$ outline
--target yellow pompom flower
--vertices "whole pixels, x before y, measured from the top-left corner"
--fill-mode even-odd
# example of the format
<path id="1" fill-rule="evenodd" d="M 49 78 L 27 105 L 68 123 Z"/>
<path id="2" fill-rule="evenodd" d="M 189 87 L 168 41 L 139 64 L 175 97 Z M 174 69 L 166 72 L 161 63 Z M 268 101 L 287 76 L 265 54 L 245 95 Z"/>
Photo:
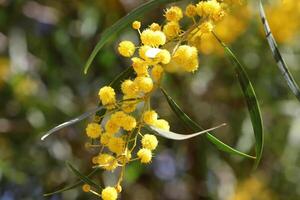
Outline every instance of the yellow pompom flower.
<path id="1" fill-rule="evenodd" d="M 99 166 L 100 167 L 106 170 L 111 171 L 112 171 L 117 168 L 118 164 L 116 158 L 114 156 L 107 154 L 103 153 L 105 154 L 101 154 L 98 156 L 97 163 Z"/>
<path id="2" fill-rule="evenodd" d="M 138 88 L 137 86 L 132 80 L 128 79 L 129 80 L 125 80 L 121 85 L 121 89 L 123 93 L 123 94 L 131 96 L 135 96 L 138 92 Z"/>
<path id="3" fill-rule="evenodd" d="M 183 16 L 181 8 L 180 8 L 176 6 L 173 6 L 169 8 L 165 11 L 165 15 L 164 15 L 168 21 L 179 21 Z"/>
<path id="4" fill-rule="evenodd" d="M 102 190 L 101 195 L 101 196 L 103 200 L 116 200 L 118 196 L 118 194 L 115 188 L 113 187 L 106 187 L 106 188 Z"/>
<path id="5" fill-rule="evenodd" d="M 135 45 L 130 41 L 123 41 L 119 43 L 118 50 L 121 55 L 125 57 L 130 57 L 134 54 L 135 50 Z"/>
<path id="6" fill-rule="evenodd" d="M 108 133 L 105 133 L 101 135 L 100 143 L 103 145 L 106 145 L 104 146 L 108 145 L 109 142 L 112 137 L 112 135 Z"/>
<path id="7" fill-rule="evenodd" d="M 141 34 L 141 40 L 144 45 L 147 45 L 155 47 L 162 45 L 164 45 L 166 41 L 166 37 L 164 33 L 160 31 L 153 31 L 149 29 L 145 29 Z"/>
<path id="8" fill-rule="evenodd" d="M 132 24 L 132 28 L 137 30 L 140 29 L 141 26 L 141 22 L 137 21 L 134 21 Z"/>
<path id="9" fill-rule="evenodd" d="M 150 46 L 144 45 L 139 48 L 139 55 L 142 58 L 141 61 L 138 62 L 142 62 L 143 61 L 143 62 L 146 62 L 144 60 L 148 61 L 150 59 L 146 56 L 147 51 L 150 50 L 151 48 Z M 143 58 L 144 60 L 142 60 Z"/>
<path id="10" fill-rule="evenodd" d="M 186 16 L 191 17 L 193 17 L 197 15 L 196 6 L 192 4 L 189 4 L 186 8 L 185 12 Z"/>
<path id="11" fill-rule="evenodd" d="M 215 21 L 220 21 L 225 14 L 225 13 L 222 8 L 220 3 L 215 0 L 209 0 L 207 1 L 203 1 L 199 2 L 196 6 L 196 11 L 198 15 L 202 17 L 206 17 L 211 19 Z"/>
<path id="12" fill-rule="evenodd" d="M 152 159 L 152 153 L 149 149 L 143 148 L 139 150 L 137 154 L 138 157 L 141 161 L 141 163 L 149 163 Z"/>
<path id="13" fill-rule="evenodd" d="M 117 124 L 117 125 L 121 126 L 124 124 L 122 123 L 123 119 L 128 115 L 122 111 L 118 111 L 114 113 L 111 115 L 111 120 Z"/>
<path id="14" fill-rule="evenodd" d="M 134 70 L 138 76 L 147 76 L 148 74 L 148 64 L 147 66 L 146 62 L 139 58 L 135 57 L 133 58 L 132 59 L 132 65 Z"/>
<path id="15" fill-rule="evenodd" d="M 113 135 L 114 134 L 118 132 L 120 127 L 113 121 L 112 120 L 108 120 L 105 125 L 105 129 L 106 133 Z"/>
<path id="16" fill-rule="evenodd" d="M 189 72 L 193 72 L 197 70 L 198 68 L 198 52 L 196 48 L 188 45 L 182 45 L 178 47 L 178 48 L 175 52 L 172 59 L 175 62 L 185 71 Z"/>
<path id="17" fill-rule="evenodd" d="M 159 81 L 161 78 L 164 71 L 164 70 L 161 65 L 154 65 L 153 69 L 152 67 L 151 75 L 154 81 Z"/>
<path id="18" fill-rule="evenodd" d="M 134 81 L 137 85 L 140 91 L 146 93 L 150 92 L 153 88 L 153 82 L 151 78 L 147 77 L 136 77 Z"/>
<path id="19" fill-rule="evenodd" d="M 204 34 L 212 32 L 212 31 L 214 27 L 212 22 L 210 21 L 205 21 L 207 22 L 203 22 L 199 27 L 199 31 Z"/>
<path id="20" fill-rule="evenodd" d="M 101 101 L 104 106 L 109 106 L 106 108 L 110 109 L 113 109 L 115 106 L 116 101 L 115 94 L 116 96 L 114 89 L 108 86 L 105 86 L 100 89 L 98 94 Z"/>
<path id="21" fill-rule="evenodd" d="M 127 116 L 123 118 L 122 122 L 122 126 L 124 130 L 129 131 L 133 130 L 136 126 L 137 123 L 135 118 L 129 115 L 127 115 Z"/>
<path id="22" fill-rule="evenodd" d="M 158 116 L 156 112 L 153 110 L 147 110 L 149 111 L 145 111 L 143 114 L 143 120 L 146 124 L 153 125 L 154 125 L 157 120 Z"/>
<path id="23" fill-rule="evenodd" d="M 181 30 L 179 23 L 176 21 L 172 21 L 167 23 L 166 24 L 165 26 L 164 24 L 163 31 L 166 36 L 168 40 L 174 39 L 176 37 L 180 34 Z"/>
<path id="24" fill-rule="evenodd" d="M 165 120 L 163 119 L 157 119 L 159 120 L 155 121 L 154 126 L 160 129 L 169 131 L 170 129 L 169 123 Z"/>
<path id="25" fill-rule="evenodd" d="M 86 128 L 86 132 L 87 136 L 93 139 L 94 139 L 98 138 L 101 134 L 102 133 L 102 129 L 100 125 L 96 123 L 89 123 Z"/>
<path id="26" fill-rule="evenodd" d="M 131 113 L 131 112 L 135 111 L 136 107 L 137 104 L 135 100 L 129 100 L 127 101 L 123 101 L 122 104 L 122 110 L 127 113 Z M 136 98 L 136 96 L 126 95 L 124 95 L 123 98 L 123 100 L 131 99 Z"/>
<path id="27" fill-rule="evenodd" d="M 170 62 L 171 58 L 170 52 L 168 50 L 162 49 L 164 50 L 159 51 L 156 55 L 154 59 L 155 61 L 163 64 L 168 64 Z"/>
<path id="28" fill-rule="evenodd" d="M 143 148 L 150 149 L 148 150 L 152 150 L 156 149 L 157 145 L 158 145 L 158 141 L 156 137 L 156 136 L 148 134 L 144 135 L 141 141 Z"/>
<path id="29" fill-rule="evenodd" d="M 113 137 L 109 140 L 108 145 L 109 150 L 117 154 L 121 154 L 123 152 L 125 145 L 125 143 L 123 139 L 121 138 L 115 137 Z"/>
<path id="30" fill-rule="evenodd" d="M 156 23 L 153 23 L 149 26 L 150 30 L 155 31 L 160 31 L 161 30 L 161 26 L 160 25 Z"/>

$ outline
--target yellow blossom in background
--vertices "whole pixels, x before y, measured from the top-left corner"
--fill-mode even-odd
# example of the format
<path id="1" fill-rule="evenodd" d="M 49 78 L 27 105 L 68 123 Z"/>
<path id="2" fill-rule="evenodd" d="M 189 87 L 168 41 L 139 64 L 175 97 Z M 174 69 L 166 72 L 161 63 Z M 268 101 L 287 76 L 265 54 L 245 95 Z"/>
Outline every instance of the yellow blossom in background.
<path id="1" fill-rule="evenodd" d="M 272 1 L 272 3 L 266 5 L 266 13 L 270 27 L 275 38 L 277 42 L 282 43 L 288 43 L 292 42 L 295 37 L 299 36 L 300 26 L 299 17 L 300 19 L 300 3 L 299 1 L 291 0 L 285 0 L 283 1 Z"/>
<path id="2" fill-rule="evenodd" d="M 269 190 L 267 186 L 261 177 L 258 177 L 254 176 L 250 178 L 249 178 L 238 184 L 235 190 L 235 194 L 231 197 L 227 199 L 230 200 L 252 200 L 256 199 L 267 200 L 277 200 L 277 199 L 273 192 Z"/>
<path id="3" fill-rule="evenodd" d="M 4 81 L 7 77 L 9 73 L 9 60 L 7 58 L 1 57 L 0 58 L 0 89 L 1 87 L 2 86 Z"/>
<path id="4" fill-rule="evenodd" d="M 115 188 L 111 187 L 106 187 L 106 188 L 102 190 L 101 195 L 103 200 L 116 200 L 118 196 L 118 194 Z"/>

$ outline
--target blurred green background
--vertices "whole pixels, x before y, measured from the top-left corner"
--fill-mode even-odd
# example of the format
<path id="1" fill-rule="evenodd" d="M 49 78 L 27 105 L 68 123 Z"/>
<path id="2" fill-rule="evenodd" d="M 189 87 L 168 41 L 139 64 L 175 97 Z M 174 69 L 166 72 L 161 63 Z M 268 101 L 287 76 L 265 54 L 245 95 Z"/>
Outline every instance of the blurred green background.
<path id="1" fill-rule="evenodd" d="M 116 51 L 116 46 L 121 39 L 131 39 L 137 41 L 137 34 L 129 29 L 124 31 L 101 50 L 87 75 L 83 75 L 83 65 L 97 42 L 102 31 L 131 10 L 145 1 L 139 0 L 42 0 L 38 1 L 20 0 L 0 0 L 0 200 L 39 199 L 63 200 L 80 199 L 96 199 L 92 195 L 83 193 L 80 188 L 45 198 L 42 193 L 51 192 L 73 182 L 77 179 L 65 166 L 65 160 L 70 161 L 83 172 L 88 173 L 91 169 L 92 164 L 90 160 L 94 153 L 85 147 L 84 127 L 89 120 L 64 129 L 42 142 L 39 138 L 49 129 L 96 106 L 98 89 L 112 80 L 115 76 L 129 65 L 129 61 L 120 57 Z M 262 30 L 255 0 L 246 5 L 238 8 L 223 22 L 217 28 L 220 37 L 230 44 L 244 64 L 256 91 L 261 106 L 265 132 L 265 146 L 262 161 L 257 170 L 252 171 L 253 161 L 220 152 L 203 137 L 180 142 L 160 138 L 160 146 L 151 165 L 143 166 L 138 163 L 131 163 L 128 168 L 121 199 L 140 200 L 162 199 L 173 200 L 219 199 L 224 200 L 296 200 L 300 199 L 300 104 L 290 92 L 273 59 Z M 232 67 L 226 60 L 220 48 L 211 38 L 207 38 L 200 59 L 201 66 L 197 73 L 184 75 L 167 75 L 164 80 L 164 86 L 183 109 L 202 125 L 207 128 L 225 122 L 229 125 L 213 133 L 221 140 L 243 151 L 253 153 L 254 136 L 244 100 Z M 275 36 L 295 78 L 300 82 L 300 2 L 287 0 L 285 1 L 269 1 L 266 10 Z M 152 103 L 162 118 L 168 119 L 171 125 L 171 130 L 182 133 L 189 133 L 172 112 L 161 94 L 157 93 Z M 152 22 L 163 22 L 163 7 L 149 13 L 140 19 L 145 27 Z M 94 177 L 106 185 L 115 181 L 115 175 L 105 172 Z M 178 5 L 185 5 L 190 1 L 184 0 Z"/>

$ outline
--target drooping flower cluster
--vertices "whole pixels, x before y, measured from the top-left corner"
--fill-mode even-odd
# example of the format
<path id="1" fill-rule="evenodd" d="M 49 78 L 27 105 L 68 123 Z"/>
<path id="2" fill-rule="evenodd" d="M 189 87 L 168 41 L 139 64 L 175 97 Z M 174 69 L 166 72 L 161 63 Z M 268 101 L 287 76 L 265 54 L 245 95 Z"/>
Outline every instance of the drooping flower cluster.
<path id="1" fill-rule="evenodd" d="M 151 108 L 150 102 L 151 96 L 156 89 L 160 87 L 161 81 L 165 72 L 175 72 L 179 73 L 188 72 L 194 72 L 199 68 L 198 51 L 197 47 L 201 42 L 203 34 L 211 33 L 212 32 L 216 22 L 220 21 L 225 15 L 225 4 L 221 3 L 216 0 L 210 0 L 206 1 L 201 1 L 195 5 L 191 4 L 186 7 L 184 12 L 180 7 L 174 6 L 167 9 L 164 14 L 167 23 L 160 25 L 154 22 L 148 27 L 141 31 L 141 23 L 137 21 L 132 22 L 132 28 L 138 32 L 141 44 L 136 45 L 131 41 L 126 40 L 119 43 L 117 50 L 123 56 L 131 59 L 131 66 L 135 73 L 135 78 L 124 80 L 120 86 L 122 93 L 122 97 L 117 101 L 116 91 L 111 86 L 104 86 L 99 91 L 99 98 L 102 104 L 106 109 L 106 113 L 102 116 L 97 116 L 94 121 L 87 126 L 86 133 L 94 142 L 90 147 L 99 147 L 100 150 L 98 155 L 94 157 L 92 161 L 95 166 L 105 170 L 112 171 L 119 167 L 121 168 L 120 175 L 118 181 L 114 187 L 106 187 L 100 194 L 96 191 L 92 190 L 90 186 L 84 185 L 83 190 L 101 196 L 105 200 L 115 200 L 122 189 L 121 184 L 123 179 L 125 167 L 129 162 L 139 160 L 142 164 L 147 164 L 151 162 L 153 155 L 153 151 L 158 147 L 158 141 L 155 135 L 149 133 L 142 127 L 149 126 L 168 131 L 170 128 L 168 121 L 159 118 L 158 114 Z M 188 17 L 193 24 L 185 30 L 182 27 L 181 21 L 184 16 Z"/>

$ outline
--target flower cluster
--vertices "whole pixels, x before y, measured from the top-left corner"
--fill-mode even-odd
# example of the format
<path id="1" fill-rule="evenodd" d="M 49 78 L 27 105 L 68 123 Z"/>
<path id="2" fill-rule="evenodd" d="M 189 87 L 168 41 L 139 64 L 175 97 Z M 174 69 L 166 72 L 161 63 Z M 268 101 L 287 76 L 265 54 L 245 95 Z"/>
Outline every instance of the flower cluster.
<path id="1" fill-rule="evenodd" d="M 106 109 L 106 113 L 102 116 L 97 116 L 94 121 L 87 126 L 86 133 L 94 142 L 90 147 L 99 147 L 99 154 L 92 159 L 94 165 L 105 170 L 112 171 L 119 167 L 121 168 L 118 181 L 114 187 L 107 187 L 99 194 L 87 185 L 82 186 L 84 191 L 93 193 L 100 196 L 105 200 L 115 200 L 122 189 L 121 184 L 123 179 L 125 167 L 128 163 L 137 160 L 144 164 L 150 163 L 153 156 L 153 151 L 158 147 L 158 141 L 155 135 L 150 134 L 142 127 L 149 126 L 168 131 L 170 128 L 169 124 L 165 119 L 160 119 L 158 114 L 151 107 L 150 100 L 153 93 L 156 89 L 160 87 L 161 81 L 165 72 L 175 72 L 179 73 L 188 72 L 194 72 L 199 68 L 198 51 L 198 47 L 202 40 L 204 35 L 212 32 L 216 23 L 222 20 L 226 13 L 226 5 L 215 0 L 210 0 L 206 1 L 200 1 L 197 5 L 190 4 L 183 10 L 179 7 L 173 6 L 165 10 L 164 16 L 166 20 L 165 24 L 161 25 L 154 23 L 142 30 L 140 21 L 133 21 L 132 28 L 138 32 L 141 44 L 137 45 L 130 41 L 126 40 L 120 42 L 117 49 L 120 55 L 131 59 L 131 66 L 135 73 L 135 77 L 132 79 L 124 80 L 120 86 L 123 95 L 117 100 L 116 92 L 111 86 L 104 86 L 99 91 L 99 98 L 102 104 Z M 193 24 L 186 29 L 183 29 L 181 21 L 186 16 Z"/>

